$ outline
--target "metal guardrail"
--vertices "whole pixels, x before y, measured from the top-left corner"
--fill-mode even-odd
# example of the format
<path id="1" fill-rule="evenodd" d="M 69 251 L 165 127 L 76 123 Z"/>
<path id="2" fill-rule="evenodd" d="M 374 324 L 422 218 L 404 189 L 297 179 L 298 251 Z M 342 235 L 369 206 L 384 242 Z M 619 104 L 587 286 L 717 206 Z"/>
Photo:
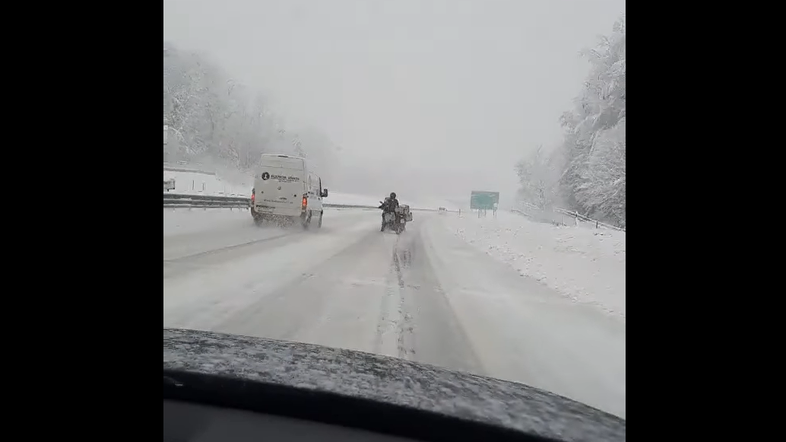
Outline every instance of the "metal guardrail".
<path id="1" fill-rule="evenodd" d="M 236 197 L 217 195 L 183 194 L 164 193 L 164 208 L 231 208 L 248 209 L 250 206 L 250 198 L 244 197 Z M 324 203 L 323 207 L 334 208 L 378 209 L 376 206 L 341 204 Z"/>
<path id="2" fill-rule="evenodd" d="M 181 167 L 164 165 L 164 171 L 184 172 L 189 173 L 194 173 L 214 176 L 217 174 L 212 171 L 208 171 L 197 169 L 193 169 L 185 167 Z"/>
<path id="3" fill-rule="evenodd" d="M 590 218 L 580 214 L 576 211 L 569 211 L 565 209 L 555 208 L 554 211 L 561 214 L 565 215 L 570 216 L 581 221 L 595 224 L 595 228 L 601 228 L 601 227 L 609 229 L 621 231 L 625 232 L 625 228 L 623 228 L 613 225 L 596 220 Z"/>
<path id="4" fill-rule="evenodd" d="M 603 228 L 621 231 L 626 231 L 626 229 L 596 220 L 590 218 L 580 214 L 578 212 L 560 208 L 552 208 L 550 211 L 541 209 L 531 204 L 523 203 L 520 209 L 512 209 L 513 212 L 532 218 L 539 222 L 549 222 L 558 225 L 568 225 L 565 221 L 565 217 L 573 218 L 574 222 L 579 221 L 595 224 L 595 228 Z M 555 218 L 554 214 L 558 215 Z"/>
<path id="5" fill-rule="evenodd" d="M 250 198 L 244 197 L 236 197 L 217 195 L 183 194 L 164 193 L 164 208 L 228 208 L 233 209 L 235 208 L 246 209 L 250 207 Z M 322 203 L 325 208 L 379 209 L 378 206 L 348 204 Z M 437 212 L 439 209 L 425 209 L 411 208 L 412 211 L 430 211 Z"/>
<path id="6" fill-rule="evenodd" d="M 179 207 L 186 208 L 248 208 L 250 204 L 250 199 L 245 197 L 234 197 L 210 195 L 192 195 L 184 194 L 164 193 L 164 208 L 170 207 L 175 208 Z"/>

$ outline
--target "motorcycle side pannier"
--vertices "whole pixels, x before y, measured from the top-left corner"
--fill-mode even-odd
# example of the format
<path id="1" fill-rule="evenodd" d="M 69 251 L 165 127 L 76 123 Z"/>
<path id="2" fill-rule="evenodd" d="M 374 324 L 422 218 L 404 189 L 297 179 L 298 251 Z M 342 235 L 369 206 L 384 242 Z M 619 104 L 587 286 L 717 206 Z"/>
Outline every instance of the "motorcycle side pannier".
<path id="1" fill-rule="evenodd" d="M 403 215 L 404 219 L 408 222 L 412 221 L 412 214 L 408 205 L 401 205 L 395 210 L 402 215 Z"/>

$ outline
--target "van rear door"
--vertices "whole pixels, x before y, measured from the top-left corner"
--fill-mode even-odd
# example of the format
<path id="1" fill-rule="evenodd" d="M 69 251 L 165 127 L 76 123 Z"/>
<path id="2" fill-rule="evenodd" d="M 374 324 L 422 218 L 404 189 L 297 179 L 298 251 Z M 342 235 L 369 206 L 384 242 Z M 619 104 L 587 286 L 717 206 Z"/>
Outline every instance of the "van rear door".
<path id="1" fill-rule="evenodd" d="M 306 191 L 304 181 L 306 176 L 304 160 L 300 158 L 283 156 L 264 155 L 255 177 L 255 204 L 257 211 L 292 216 L 298 216 L 301 211 L 303 195 Z"/>

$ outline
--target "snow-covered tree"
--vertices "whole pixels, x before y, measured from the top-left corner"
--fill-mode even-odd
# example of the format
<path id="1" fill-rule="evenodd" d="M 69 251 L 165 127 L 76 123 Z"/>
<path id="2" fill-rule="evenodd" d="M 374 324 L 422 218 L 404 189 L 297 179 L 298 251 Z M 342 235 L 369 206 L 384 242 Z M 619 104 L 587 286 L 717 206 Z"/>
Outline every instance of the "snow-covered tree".
<path id="1" fill-rule="evenodd" d="M 556 203 L 557 191 L 560 175 L 558 157 L 546 151 L 543 146 L 539 146 L 533 153 L 516 164 L 516 169 L 521 185 L 518 194 L 518 199 L 543 209 L 550 207 Z"/>
<path id="2" fill-rule="evenodd" d="M 552 189 L 551 199 L 557 198 L 570 209 L 623 226 L 625 225 L 626 184 L 625 175 L 625 154 L 626 150 L 625 131 L 626 118 L 625 107 L 626 95 L 625 91 L 626 61 L 625 19 L 624 15 L 615 23 L 611 35 L 601 38 L 597 46 L 582 53 L 590 60 L 590 72 L 584 84 L 584 89 L 575 101 L 575 108 L 561 116 L 561 123 L 565 131 L 563 143 L 553 154 L 561 157 L 556 164 L 562 163 L 559 184 Z M 528 167 L 517 167 L 522 184 L 522 195 L 531 195 L 533 186 L 538 187 L 537 172 L 532 172 L 532 168 L 549 166 L 536 166 L 545 163 L 552 166 L 556 163 L 551 160 L 543 162 L 542 158 L 524 160 Z M 545 191 L 547 200 L 550 195 Z"/>
<path id="3" fill-rule="evenodd" d="M 165 159 L 194 161 L 205 160 L 213 162 L 217 161 L 241 170 L 252 168 L 258 161 L 261 154 L 267 152 L 295 154 L 312 158 L 316 161 L 324 160 L 325 165 L 319 165 L 324 169 L 333 153 L 332 146 L 324 135 L 310 128 L 307 137 L 288 129 L 280 115 L 273 113 L 263 96 L 250 93 L 243 85 L 226 76 L 219 67 L 200 55 L 181 51 L 171 44 L 164 42 L 164 124 L 169 125 L 171 142 L 165 147 Z"/>

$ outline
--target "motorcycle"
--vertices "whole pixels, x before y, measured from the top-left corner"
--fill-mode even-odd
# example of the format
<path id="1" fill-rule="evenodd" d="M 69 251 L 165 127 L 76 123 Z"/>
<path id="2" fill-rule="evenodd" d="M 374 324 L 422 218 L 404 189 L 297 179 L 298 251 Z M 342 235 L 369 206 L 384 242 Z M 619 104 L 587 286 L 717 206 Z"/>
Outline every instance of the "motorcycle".
<path id="1" fill-rule="evenodd" d="M 401 205 L 396 208 L 392 212 L 388 211 L 383 212 L 383 219 L 381 229 L 381 231 L 390 230 L 394 231 L 397 235 L 406 230 L 406 223 L 412 220 L 412 216 L 408 205 Z"/>

